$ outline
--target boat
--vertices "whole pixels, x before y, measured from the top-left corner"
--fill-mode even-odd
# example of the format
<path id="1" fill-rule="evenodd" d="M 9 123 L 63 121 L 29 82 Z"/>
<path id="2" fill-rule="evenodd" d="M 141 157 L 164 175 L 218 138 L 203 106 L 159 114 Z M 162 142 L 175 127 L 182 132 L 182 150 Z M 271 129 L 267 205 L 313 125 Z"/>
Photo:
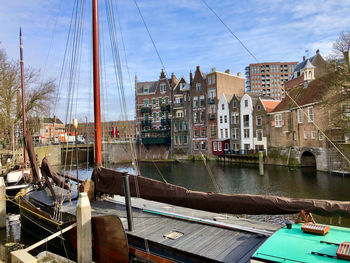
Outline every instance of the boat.
<path id="1" fill-rule="evenodd" d="M 93 39 L 95 138 L 95 166 L 91 180 L 81 181 L 75 179 L 80 185 L 80 190 L 88 192 L 95 220 L 108 216 L 118 216 L 117 221 L 122 223 L 124 234 L 127 238 L 127 246 L 130 257 L 122 262 L 127 262 L 136 258 L 153 262 L 249 262 L 259 247 L 267 242 L 274 232 L 230 223 L 225 223 L 203 218 L 185 215 L 181 208 L 187 208 L 218 213 L 241 214 L 293 214 L 301 211 L 305 214 L 311 212 L 319 214 L 350 216 L 350 202 L 343 202 L 324 200 L 287 198 L 272 196 L 208 193 L 194 191 L 164 182 L 154 180 L 138 175 L 129 175 L 102 167 L 101 138 L 101 124 L 99 90 L 99 73 L 98 24 L 97 0 L 93 0 Z M 66 179 L 75 180 L 64 175 L 60 176 L 54 172 L 45 158 L 41 165 L 41 170 L 46 186 L 35 184 L 19 197 L 20 208 L 23 225 L 39 226 L 44 233 L 56 232 L 71 224 L 75 221 L 75 207 L 77 202 L 78 190 L 69 188 L 66 184 Z M 135 215 L 135 230 L 126 222 L 125 209 L 126 203 L 120 203 L 115 197 L 100 199 L 99 195 L 124 195 L 128 188 L 123 188 L 124 178 L 129 178 L 131 196 L 157 202 L 158 208 L 140 207 L 133 206 L 132 211 Z M 38 175 L 38 168 L 34 160 L 35 156 L 29 133 L 25 138 L 27 150 L 34 174 Z M 59 244 L 56 246 L 71 252 L 69 257 L 74 259 L 75 252 L 74 237 L 66 234 L 59 241 L 73 241 L 64 246 Z M 180 207 L 181 213 L 174 213 L 166 210 L 165 204 L 169 204 L 175 207 Z M 118 246 L 113 240 L 108 244 L 113 248 Z M 24 226 L 24 230 L 30 230 L 38 229 Z M 106 229 L 112 226 L 107 221 Z M 37 236 L 41 234 L 35 230 Z M 113 257 L 106 260 L 112 261 Z"/>

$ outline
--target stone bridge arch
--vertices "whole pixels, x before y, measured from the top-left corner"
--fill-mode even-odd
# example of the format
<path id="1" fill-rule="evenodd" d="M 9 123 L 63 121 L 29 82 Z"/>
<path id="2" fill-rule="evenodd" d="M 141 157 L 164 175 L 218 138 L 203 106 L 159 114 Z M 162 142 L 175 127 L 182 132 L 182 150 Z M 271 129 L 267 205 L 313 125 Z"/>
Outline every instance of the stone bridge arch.
<path id="1" fill-rule="evenodd" d="M 302 167 L 317 167 L 317 159 L 315 153 L 312 152 L 312 150 L 304 150 L 300 158 L 300 163 Z"/>

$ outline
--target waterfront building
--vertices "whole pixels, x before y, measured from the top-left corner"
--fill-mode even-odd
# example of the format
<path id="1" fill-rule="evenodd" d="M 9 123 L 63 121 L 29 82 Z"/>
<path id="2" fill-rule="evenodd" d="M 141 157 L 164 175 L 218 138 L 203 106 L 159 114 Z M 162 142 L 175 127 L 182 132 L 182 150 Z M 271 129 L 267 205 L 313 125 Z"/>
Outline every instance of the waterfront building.
<path id="1" fill-rule="evenodd" d="M 186 81 L 183 75 L 175 86 L 173 90 L 172 113 L 173 118 L 172 121 L 172 129 L 173 149 L 173 153 L 179 155 L 186 155 L 186 157 L 191 154 L 189 150 L 191 149 L 192 143 L 189 126 L 191 120 L 190 118 L 192 113 L 190 91 L 190 84 Z"/>
<path id="2" fill-rule="evenodd" d="M 136 94 L 135 98 L 136 110 L 136 131 L 137 135 L 144 145 L 160 144 L 171 145 L 171 108 L 172 88 L 178 83 L 174 73 L 169 80 L 165 74 L 164 70 L 162 70 L 159 78 L 157 81 L 143 82 L 138 82 L 136 77 L 135 80 L 135 86 Z"/>
<path id="3" fill-rule="evenodd" d="M 246 92 L 250 95 L 258 95 L 269 96 L 275 99 L 281 99 L 285 97 L 284 90 L 284 84 L 288 81 L 295 70 L 297 62 L 265 62 L 263 63 L 259 63 L 251 64 L 245 68 L 246 82 Z"/>
<path id="4" fill-rule="evenodd" d="M 234 94 L 229 105 L 230 111 L 230 121 L 231 141 L 231 149 L 234 153 L 238 153 L 241 148 L 240 139 L 241 139 L 240 128 L 240 105 L 241 97 Z"/>
<path id="5" fill-rule="evenodd" d="M 38 133 L 34 133 L 33 137 L 33 141 L 36 143 L 43 144 L 56 143 L 60 143 L 60 135 L 64 133 L 65 128 L 65 124 L 58 118 L 55 116 L 51 117 L 53 118 L 49 117 L 40 119 L 40 125 L 39 123 L 40 128 Z"/>
<path id="6" fill-rule="evenodd" d="M 272 112 L 277 106 L 281 101 L 279 100 L 275 100 L 269 97 L 259 97 L 253 110 L 253 118 L 254 128 L 253 132 L 254 136 L 254 147 L 256 151 L 265 151 L 267 154 L 267 151 L 270 133 L 270 125 L 268 113 Z"/>
<path id="7" fill-rule="evenodd" d="M 192 116 L 190 124 L 190 129 L 192 129 L 192 138 L 193 142 L 191 151 L 192 155 L 200 155 L 201 153 L 206 154 L 208 153 L 207 123 L 207 112 L 206 103 L 207 89 L 206 74 L 201 71 L 200 66 L 197 67 L 192 80 L 192 73 L 190 73 L 190 98 L 192 102 Z"/>
<path id="8" fill-rule="evenodd" d="M 254 150 L 254 145 L 253 124 L 253 110 L 255 105 L 258 98 L 259 97 L 253 96 L 248 95 L 250 94 L 246 94 L 241 98 L 240 109 L 240 115 L 241 131 L 240 129 L 241 137 L 241 149 L 242 153 L 246 153 L 251 150 Z"/>
<path id="9" fill-rule="evenodd" d="M 243 96 L 245 90 L 244 88 L 245 80 L 242 76 L 242 74 L 238 72 L 237 75 L 232 75 L 228 69 L 224 72 L 217 71 L 215 68 L 212 68 L 210 73 L 206 74 L 206 81 L 208 89 L 207 96 L 207 101 L 208 123 L 208 133 L 208 141 L 209 153 L 212 153 L 212 141 L 219 138 L 220 132 L 217 125 L 218 121 L 220 121 L 217 114 L 218 102 L 222 93 L 232 97 L 233 93 L 238 96 Z M 228 133 L 230 132 L 228 126 Z M 229 118 L 229 115 L 226 117 Z"/>

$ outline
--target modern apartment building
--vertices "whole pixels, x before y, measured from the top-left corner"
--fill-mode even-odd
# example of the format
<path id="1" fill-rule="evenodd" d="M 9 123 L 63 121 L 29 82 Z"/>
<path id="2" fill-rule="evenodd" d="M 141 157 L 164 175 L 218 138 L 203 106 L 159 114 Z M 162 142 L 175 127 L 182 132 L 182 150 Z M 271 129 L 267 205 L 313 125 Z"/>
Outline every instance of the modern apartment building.
<path id="1" fill-rule="evenodd" d="M 245 68 L 246 82 L 246 92 L 251 95 L 268 96 L 280 100 L 285 97 L 284 90 L 284 83 L 288 81 L 296 68 L 297 62 L 267 62 L 261 63 L 251 64 Z"/>

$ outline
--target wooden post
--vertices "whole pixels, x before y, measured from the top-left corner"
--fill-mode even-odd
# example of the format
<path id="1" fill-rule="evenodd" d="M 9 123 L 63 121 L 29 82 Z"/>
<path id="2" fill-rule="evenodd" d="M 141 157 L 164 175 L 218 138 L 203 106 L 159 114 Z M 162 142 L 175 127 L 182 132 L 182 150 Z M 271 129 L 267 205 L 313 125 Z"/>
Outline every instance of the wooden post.
<path id="1" fill-rule="evenodd" d="M 91 208 L 87 193 L 79 193 L 79 196 L 76 213 L 77 225 L 77 243 L 78 263 L 87 263 L 92 262 L 92 238 L 91 234 L 92 230 L 91 223 Z"/>
<path id="2" fill-rule="evenodd" d="M 259 151 L 259 173 L 260 175 L 264 175 L 264 164 L 263 155 L 263 151 Z"/>
<path id="3" fill-rule="evenodd" d="M 0 177 L 0 228 L 5 228 L 6 226 L 6 189 L 5 182 L 3 177 Z"/>
<path id="4" fill-rule="evenodd" d="M 132 215 L 131 198 L 130 193 L 129 176 L 126 172 L 122 174 L 122 176 L 124 184 L 124 191 L 126 210 L 127 214 L 128 226 L 128 230 L 129 232 L 133 231 L 133 219 Z"/>

